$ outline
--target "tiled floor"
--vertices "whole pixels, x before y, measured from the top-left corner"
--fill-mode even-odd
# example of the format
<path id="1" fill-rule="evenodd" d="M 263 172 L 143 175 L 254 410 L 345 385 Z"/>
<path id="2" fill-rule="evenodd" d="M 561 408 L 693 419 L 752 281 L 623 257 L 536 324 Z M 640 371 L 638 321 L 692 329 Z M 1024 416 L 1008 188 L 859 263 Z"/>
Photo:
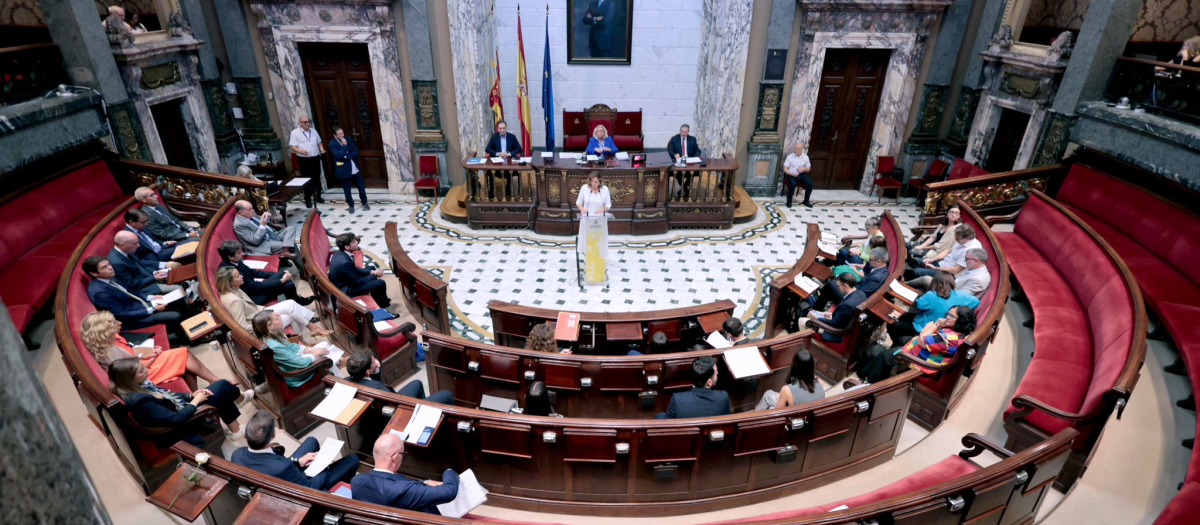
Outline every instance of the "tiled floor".
<path id="1" fill-rule="evenodd" d="M 817 194 L 814 200 L 826 200 L 813 209 L 799 207 L 789 210 L 766 200 L 753 223 L 725 232 L 674 232 L 660 238 L 612 237 L 614 261 L 608 289 L 581 293 L 571 281 L 574 263 L 569 238 L 538 237 L 524 231 L 474 232 L 429 216 L 428 205 L 374 203 L 372 211 L 348 215 L 345 206 L 332 202 L 321 207 L 330 232 L 355 231 L 363 236 L 366 250 L 386 257 L 382 234 L 384 222 L 398 221 L 403 245 L 416 262 L 450 282 L 457 328 L 465 337 L 488 338 L 490 325 L 485 306 L 491 298 L 555 308 L 600 311 L 635 311 L 730 298 L 738 304 L 737 313 L 756 327 L 766 300 L 760 289 L 771 276 L 792 264 L 800 252 L 802 224 L 811 220 L 840 235 L 859 232 L 864 217 L 889 209 L 907 229 L 919 217 L 913 206 L 879 205 L 865 195 Z M 1164 344 L 1152 342 L 1142 378 L 1122 421 L 1111 421 L 1088 474 L 1067 497 L 1056 496 L 1044 506 L 1038 522 L 1052 524 L 1149 524 L 1173 494 L 1191 452 L 1177 445 L 1179 439 L 1192 436 L 1196 413 L 1174 408 L 1172 400 L 1184 397 L 1189 389 L 1184 378 L 1163 375 L 1161 365 L 1173 358 Z M 871 471 L 786 498 L 717 512 L 669 518 L 671 523 L 694 523 L 744 517 L 827 502 L 881 487 L 960 450 L 961 436 L 972 431 L 1004 443 L 1001 415 L 1027 363 L 1028 353 L 1014 351 L 1031 345 L 1029 329 L 1019 327 L 1027 312 L 1012 304 L 973 386 L 950 419 L 930 434 L 911 423 L 905 426 L 896 458 Z M 146 502 L 88 418 L 46 326 L 35 330 L 43 345 L 33 362 L 62 418 L 115 525 L 149 525 L 183 523 Z M 493 517 L 560 523 L 663 523 L 663 519 L 617 519 L 528 513 L 484 506 L 476 513 Z M 228 376 L 228 368 L 220 354 L 204 346 L 191 351 L 219 375 Z M 335 433 L 327 423 L 309 434 L 320 440 Z M 291 451 L 298 443 L 281 432 L 277 439 Z M 426 378 L 423 368 L 405 381 Z M 242 442 L 228 444 L 226 454 Z M 392 279 L 391 294 L 400 293 Z"/>

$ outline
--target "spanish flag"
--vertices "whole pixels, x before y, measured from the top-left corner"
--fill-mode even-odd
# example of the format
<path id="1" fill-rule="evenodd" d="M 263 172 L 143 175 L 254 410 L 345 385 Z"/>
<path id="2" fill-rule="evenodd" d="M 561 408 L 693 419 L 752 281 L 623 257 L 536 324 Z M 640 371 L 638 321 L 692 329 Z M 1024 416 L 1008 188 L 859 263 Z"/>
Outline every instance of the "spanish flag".
<path id="1" fill-rule="evenodd" d="M 529 102 L 529 93 L 525 57 L 523 49 L 523 40 L 520 17 L 520 10 L 518 5 L 518 89 L 519 115 L 521 127 L 521 143 L 524 148 L 523 156 L 531 156 L 531 120 Z"/>
<path id="2" fill-rule="evenodd" d="M 494 125 L 503 119 L 503 112 L 500 87 L 500 71 L 498 63 L 498 48 L 496 51 L 496 57 L 493 61 L 493 66 L 495 70 L 494 82 L 490 94 L 490 102 L 491 108 L 494 114 Z"/>

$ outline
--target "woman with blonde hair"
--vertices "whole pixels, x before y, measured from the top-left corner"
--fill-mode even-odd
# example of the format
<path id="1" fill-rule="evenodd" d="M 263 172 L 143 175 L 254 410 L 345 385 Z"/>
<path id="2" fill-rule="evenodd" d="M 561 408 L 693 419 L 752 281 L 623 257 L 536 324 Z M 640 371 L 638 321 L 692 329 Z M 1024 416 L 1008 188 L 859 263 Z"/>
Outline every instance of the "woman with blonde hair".
<path id="1" fill-rule="evenodd" d="M 567 349 L 559 350 L 555 336 L 555 328 L 548 322 L 544 322 L 533 327 L 530 332 L 526 345 L 526 350 L 544 352 L 569 354 L 573 352 Z"/>
<path id="2" fill-rule="evenodd" d="M 81 335 L 84 345 L 106 372 L 113 362 L 120 359 L 138 357 L 147 368 L 149 381 L 159 385 L 182 377 L 191 390 L 195 390 L 197 386 L 196 377 L 202 378 L 210 384 L 221 380 L 183 346 L 164 351 L 159 345 L 151 349 L 134 349 L 125 338 L 119 334 L 121 323 L 109 311 L 96 311 L 86 316 L 82 322 Z"/>
<path id="3" fill-rule="evenodd" d="M 599 171 L 593 171 L 589 176 L 587 184 L 580 189 L 576 204 L 581 215 L 586 216 L 595 216 L 607 213 L 612 206 L 611 195 L 608 187 L 601 182 Z"/>
<path id="4" fill-rule="evenodd" d="M 310 366 L 314 361 L 326 357 L 330 351 L 327 344 L 312 346 L 303 345 L 289 341 L 283 330 L 284 323 L 279 313 L 269 310 L 263 310 L 255 315 L 251 322 L 255 336 L 264 341 L 272 351 L 274 361 L 286 371 L 298 370 Z M 291 387 L 298 387 L 303 385 L 313 377 L 315 372 L 298 377 L 284 377 L 285 383 Z M 340 361 L 334 364 L 339 368 L 344 368 L 348 355 L 344 355 Z"/>
<path id="5" fill-rule="evenodd" d="M 219 380 L 202 389 L 196 390 L 189 394 L 176 393 L 156 386 L 148 380 L 148 372 L 140 360 L 133 358 L 117 359 L 111 363 L 108 372 L 112 391 L 123 400 L 131 417 L 139 424 L 146 427 L 169 427 L 174 431 L 156 437 L 155 442 L 160 446 L 168 446 L 180 440 L 202 448 L 204 444 L 201 424 L 186 424 L 194 415 L 199 406 L 210 405 L 216 407 L 219 417 L 229 427 L 225 434 L 235 440 L 244 436 L 237 418 L 241 416 L 239 408 L 248 402 L 253 397 L 245 392 L 240 395 L 237 388 L 225 380 Z"/>
<path id="6" fill-rule="evenodd" d="M 593 135 L 590 139 L 585 152 L 590 155 L 604 155 L 611 156 L 615 154 L 618 150 L 608 132 L 607 128 L 602 125 L 597 125 L 593 131 Z"/>
<path id="7" fill-rule="evenodd" d="M 274 311 L 280 314 L 284 325 L 289 326 L 299 336 L 307 326 L 312 336 L 324 336 L 333 333 L 317 325 L 314 312 L 290 299 L 278 302 L 272 305 L 264 307 L 258 305 L 240 288 L 244 283 L 244 277 L 234 266 L 223 266 L 216 273 L 216 286 L 220 299 L 226 310 L 240 326 L 249 331 L 254 331 L 250 321 L 256 315 L 264 310 Z"/>

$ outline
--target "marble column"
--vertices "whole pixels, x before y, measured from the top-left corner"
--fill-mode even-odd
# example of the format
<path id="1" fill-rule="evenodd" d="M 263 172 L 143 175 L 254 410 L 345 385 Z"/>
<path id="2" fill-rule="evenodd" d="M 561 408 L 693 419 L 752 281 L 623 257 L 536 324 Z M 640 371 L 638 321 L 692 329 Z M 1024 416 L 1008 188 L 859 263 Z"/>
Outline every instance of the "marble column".
<path id="1" fill-rule="evenodd" d="M 419 157 L 431 156 L 435 159 L 440 177 L 440 185 L 447 190 L 450 185 L 446 155 L 448 144 L 442 131 L 436 74 L 434 68 L 427 2 L 423 0 L 403 0 L 403 14 L 412 74 L 412 91 L 416 114 L 415 131 L 413 138 L 413 146 Z M 418 157 L 417 170 L 422 168 Z"/>
<path id="2" fill-rule="evenodd" d="M 456 100 L 460 140 L 460 149 L 464 155 L 484 151 L 492 129 L 492 115 L 488 101 L 491 62 L 495 47 L 494 0 L 448 0 L 448 13 Z"/>
<path id="3" fill-rule="evenodd" d="M 942 144 L 942 152 L 952 157 L 960 157 L 965 153 L 977 108 L 983 93 L 985 82 L 983 73 L 985 65 L 981 53 L 987 50 L 992 36 L 998 31 L 1003 20 L 1009 0 L 983 0 L 985 3 L 974 42 L 963 44 L 971 46 L 966 73 L 955 105 L 952 124 Z"/>
<path id="4" fill-rule="evenodd" d="M 222 88 L 222 81 L 210 40 L 208 29 L 199 0 L 179 0 L 179 6 L 182 14 L 191 28 L 192 36 L 203 44 L 197 50 L 199 58 L 198 69 L 202 93 L 212 126 L 216 145 L 220 157 L 226 158 L 237 154 L 240 158 L 240 149 L 230 110 Z"/>
<path id="5" fill-rule="evenodd" d="M 278 156 L 283 148 L 282 143 L 272 126 L 261 75 L 258 69 L 251 37 L 245 15 L 239 0 L 213 0 L 216 13 L 225 45 L 232 77 L 238 94 L 240 106 L 243 112 L 243 140 L 247 149 L 272 153 Z"/>
<path id="6" fill-rule="evenodd" d="M 790 47 L 796 4 L 794 0 L 773 0 L 767 32 L 766 56 L 759 86 L 754 132 L 747 146 L 748 166 L 744 187 L 750 196 L 769 196 L 777 194 L 782 184 L 778 167 L 783 149 L 779 132 L 779 122 L 783 119 L 786 109 L 781 106 L 785 85 L 783 81 Z"/>
<path id="7" fill-rule="evenodd" d="M 702 11 L 701 46 L 697 74 L 696 122 L 700 146 L 707 156 L 714 157 L 734 153 L 741 110 L 753 7 L 753 0 L 704 0 Z"/>
<path id="8" fill-rule="evenodd" d="M 53 41 L 59 48 L 71 79 L 74 84 L 91 88 L 99 92 L 106 102 L 109 116 L 109 125 L 112 129 L 117 142 L 116 146 L 126 157 L 143 160 L 151 160 L 150 151 L 146 144 L 145 135 L 125 88 L 109 45 L 107 36 L 97 21 L 97 9 L 94 0 L 41 0 L 41 8 Z"/>
<path id="9" fill-rule="evenodd" d="M 0 304 L 0 369 L 5 392 L 0 401 L 0 452 L 4 457 L 4 513 L 9 523 L 94 523 L 108 525 L 112 523 L 79 454 L 40 380 L 36 377 L 29 354 L 4 305 Z M 84 432 L 96 432 L 86 421 L 78 421 Z M 121 482 L 128 482 L 123 472 L 109 472 Z"/>
<path id="10" fill-rule="evenodd" d="M 1076 109 L 1081 102 L 1101 100 L 1117 59 L 1121 56 L 1143 6 L 1143 0 L 1092 0 L 1067 66 L 1047 117 L 1048 121 L 1039 140 L 1031 166 L 1038 166 L 1056 163 L 1061 157 L 1066 148 L 1071 127 L 1076 119 Z"/>

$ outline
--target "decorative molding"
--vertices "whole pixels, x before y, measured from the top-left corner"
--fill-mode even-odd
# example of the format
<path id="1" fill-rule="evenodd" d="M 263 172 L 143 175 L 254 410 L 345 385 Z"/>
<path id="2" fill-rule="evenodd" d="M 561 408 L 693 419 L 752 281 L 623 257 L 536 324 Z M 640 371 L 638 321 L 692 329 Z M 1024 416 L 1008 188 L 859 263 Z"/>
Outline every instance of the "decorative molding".
<path id="1" fill-rule="evenodd" d="M 983 88 L 972 88 L 965 86 L 961 87 L 955 109 L 954 119 L 946 137 L 944 149 L 954 156 L 961 156 L 965 150 L 974 121 L 979 102 L 983 94 Z"/>
<path id="2" fill-rule="evenodd" d="M 416 114 L 416 131 L 413 142 L 440 142 L 445 140 L 441 127 L 439 102 L 437 92 L 437 80 L 412 80 Z"/>
<path id="3" fill-rule="evenodd" d="M 757 107 L 756 122 L 754 133 L 751 139 L 752 142 L 763 143 L 779 142 L 780 138 L 778 131 L 780 110 L 783 94 L 784 84 L 778 83 L 760 82 L 760 87 Z"/>
<path id="4" fill-rule="evenodd" d="M 1067 146 L 1071 129 L 1077 117 L 1073 115 L 1064 115 L 1052 110 L 1048 112 L 1046 123 L 1030 168 L 1058 163 Z"/>
<path id="5" fill-rule="evenodd" d="M 977 209 L 981 207 L 1017 202 L 1025 199 L 1030 189 L 1036 189 L 1044 192 L 1048 182 L 1048 178 L 1043 177 L 1032 179 L 995 184 L 945 192 L 941 191 L 930 191 L 926 199 L 925 207 L 923 211 L 926 216 L 936 216 L 942 214 L 957 202 L 964 202 Z"/>
<path id="6" fill-rule="evenodd" d="M 182 79 L 180 72 L 178 63 L 174 61 L 153 66 L 145 66 L 141 68 L 141 76 L 139 84 L 142 89 L 148 90 L 155 89 L 180 82 Z"/>
<path id="7" fill-rule="evenodd" d="M 118 147 L 126 158 L 148 161 L 154 161 L 146 144 L 142 130 L 139 122 L 134 116 L 133 102 L 126 102 L 108 106 L 108 116 L 118 143 Z"/>
<path id="8" fill-rule="evenodd" d="M 248 188 L 205 182 L 159 174 L 133 171 L 130 176 L 141 186 L 149 186 L 153 184 L 158 184 L 159 190 L 167 197 L 179 200 L 205 204 L 219 207 L 232 198 L 246 200 L 254 205 L 257 210 L 268 210 L 268 196 L 265 188 L 246 189 Z"/>
<path id="9" fill-rule="evenodd" d="M 629 179 L 621 178 L 615 179 L 610 179 L 604 183 L 609 187 L 611 199 L 614 203 L 622 201 L 636 194 L 635 182 Z M 582 187 L 572 187 L 569 192 L 572 203 L 577 199 Z"/>

